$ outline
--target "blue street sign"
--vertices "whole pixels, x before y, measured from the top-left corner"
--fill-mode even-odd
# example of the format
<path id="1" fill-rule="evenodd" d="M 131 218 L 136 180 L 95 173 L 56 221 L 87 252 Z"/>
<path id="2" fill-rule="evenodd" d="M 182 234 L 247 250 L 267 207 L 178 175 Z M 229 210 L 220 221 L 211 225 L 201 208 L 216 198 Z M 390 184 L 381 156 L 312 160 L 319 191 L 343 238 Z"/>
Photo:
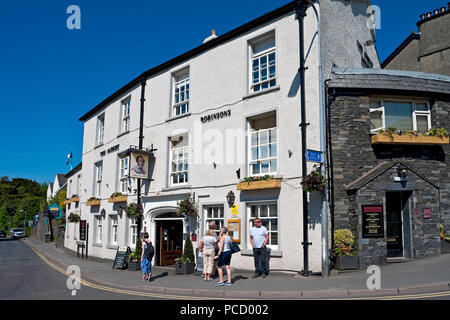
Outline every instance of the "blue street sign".
<path id="1" fill-rule="evenodd" d="M 321 163 L 323 162 L 322 157 L 322 152 L 318 151 L 308 150 L 306 152 L 306 157 L 307 161 Z"/>

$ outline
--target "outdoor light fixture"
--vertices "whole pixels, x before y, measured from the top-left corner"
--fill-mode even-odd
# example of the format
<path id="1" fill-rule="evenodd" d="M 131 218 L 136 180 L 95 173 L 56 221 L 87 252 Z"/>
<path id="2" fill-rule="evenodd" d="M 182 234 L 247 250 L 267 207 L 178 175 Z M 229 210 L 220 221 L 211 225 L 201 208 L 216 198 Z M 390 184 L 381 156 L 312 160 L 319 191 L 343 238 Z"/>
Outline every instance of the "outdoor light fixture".
<path id="1" fill-rule="evenodd" d="M 240 167 L 237 171 L 236 169 L 236 174 L 238 179 L 240 179 Z"/>
<path id="2" fill-rule="evenodd" d="M 394 180 L 397 181 L 406 181 L 407 179 L 408 172 L 407 171 L 407 167 L 401 164 L 397 167 L 397 173 L 398 177 L 394 177 Z"/>
<path id="3" fill-rule="evenodd" d="M 233 191 L 229 191 L 229 192 L 226 197 L 228 204 L 230 208 L 233 207 L 235 199 L 235 195 L 234 195 Z"/>

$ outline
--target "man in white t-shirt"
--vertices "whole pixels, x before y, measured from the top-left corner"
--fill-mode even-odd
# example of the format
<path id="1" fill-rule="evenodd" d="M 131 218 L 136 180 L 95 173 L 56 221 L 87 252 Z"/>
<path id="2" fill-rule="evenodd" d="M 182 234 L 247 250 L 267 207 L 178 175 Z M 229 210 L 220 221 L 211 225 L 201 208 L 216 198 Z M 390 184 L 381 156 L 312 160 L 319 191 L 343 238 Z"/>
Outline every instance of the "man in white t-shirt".
<path id="1" fill-rule="evenodd" d="M 250 242 L 252 246 L 253 250 L 254 259 L 255 267 L 255 275 L 252 277 L 255 278 L 261 276 L 261 274 L 264 279 L 268 274 L 267 255 L 267 250 L 266 245 L 269 239 L 269 235 L 267 230 L 262 224 L 261 219 L 255 218 L 254 222 L 254 226 L 250 231 Z"/>

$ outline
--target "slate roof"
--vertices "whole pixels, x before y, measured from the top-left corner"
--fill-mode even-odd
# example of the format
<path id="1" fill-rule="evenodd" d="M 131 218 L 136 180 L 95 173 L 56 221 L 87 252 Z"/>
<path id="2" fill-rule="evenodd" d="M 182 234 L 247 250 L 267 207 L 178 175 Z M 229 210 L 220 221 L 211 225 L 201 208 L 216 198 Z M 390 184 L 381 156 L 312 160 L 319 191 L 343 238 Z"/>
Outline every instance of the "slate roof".
<path id="1" fill-rule="evenodd" d="M 421 93 L 429 95 L 432 94 L 450 95 L 450 77 L 444 75 L 420 72 L 398 70 L 378 69 L 348 68 L 333 68 L 331 80 L 327 84 L 328 88 L 346 90 L 351 89 L 359 91 L 373 91 L 390 92 L 395 91 Z"/>
<path id="2" fill-rule="evenodd" d="M 78 165 L 66 174 L 65 173 L 65 177 L 66 179 L 72 176 L 76 173 L 80 171 L 82 168 L 82 163 L 79 163 Z"/>
<path id="3" fill-rule="evenodd" d="M 396 165 L 401 164 L 408 168 L 412 172 L 424 180 L 429 183 L 437 189 L 440 188 L 432 182 L 430 180 L 419 174 L 412 169 L 406 164 L 402 162 L 398 161 L 383 161 L 375 167 L 360 177 L 345 186 L 345 190 L 358 190 L 390 169 Z"/>
<path id="4" fill-rule="evenodd" d="M 65 176 L 65 174 L 57 174 L 56 177 L 57 175 L 58 182 L 60 187 L 65 184 L 67 180 Z"/>

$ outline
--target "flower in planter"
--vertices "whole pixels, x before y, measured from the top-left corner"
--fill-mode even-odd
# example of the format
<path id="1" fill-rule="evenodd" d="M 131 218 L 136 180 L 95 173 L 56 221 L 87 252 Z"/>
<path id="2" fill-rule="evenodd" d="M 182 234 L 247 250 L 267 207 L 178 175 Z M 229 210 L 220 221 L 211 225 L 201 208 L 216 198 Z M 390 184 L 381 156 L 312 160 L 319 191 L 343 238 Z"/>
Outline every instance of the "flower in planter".
<path id="1" fill-rule="evenodd" d="M 441 223 L 440 228 L 440 238 L 441 240 L 450 241 L 450 235 L 449 237 L 447 233 L 444 229 L 443 225 Z"/>
<path id="2" fill-rule="evenodd" d="M 88 202 L 98 200 L 99 200 L 101 199 L 94 197 L 92 197 L 88 199 Z"/>
<path id="3" fill-rule="evenodd" d="M 315 165 L 314 164 L 313 171 L 309 174 L 303 178 L 302 184 L 303 186 L 303 190 L 307 191 L 308 192 L 312 192 L 316 191 L 319 192 L 323 192 L 327 184 L 325 177 L 321 174 L 320 168 Z"/>
<path id="4" fill-rule="evenodd" d="M 334 246 L 333 250 L 336 256 L 351 256 L 356 255 L 356 253 L 354 249 L 354 242 L 355 242 L 353 233 L 348 229 L 339 229 L 334 231 Z"/>
<path id="5" fill-rule="evenodd" d="M 247 177 L 243 179 L 243 182 L 247 182 L 262 181 L 266 181 L 270 180 L 274 178 L 272 175 L 265 175 L 263 176 L 255 176 Z"/>
<path id="6" fill-rule="evenodd" d="M 81 220 L 79 215 L 77 214 L 70 213 L 68 217 L 68 221 L 72 223 L 75 223 L 80 221 Z"/>
<path id="7" fill-rule="evenodd" d="M 114 198 L 117 197 L 122 196 L 122 193 L 120 192 L 117 192 L 113 193 L 110 197 L 110 198 Z"/>
<path id="8" fill-rule="evenodd" d="M 198 207 L 196 203 L 192 200 L 188 198 L 185 199 L 179 202 L 177 202 L 177 215 L 182 217 L 189 216 L 195 219 L 198 215 Z"/>
<path id="9" fill-rule="evenodd" d="M 141 204 L 130 203 L 125 210 L 127 217 L 132 217 L 136 218 L 140 217 L 143 213 L 143 208 Z"/>

